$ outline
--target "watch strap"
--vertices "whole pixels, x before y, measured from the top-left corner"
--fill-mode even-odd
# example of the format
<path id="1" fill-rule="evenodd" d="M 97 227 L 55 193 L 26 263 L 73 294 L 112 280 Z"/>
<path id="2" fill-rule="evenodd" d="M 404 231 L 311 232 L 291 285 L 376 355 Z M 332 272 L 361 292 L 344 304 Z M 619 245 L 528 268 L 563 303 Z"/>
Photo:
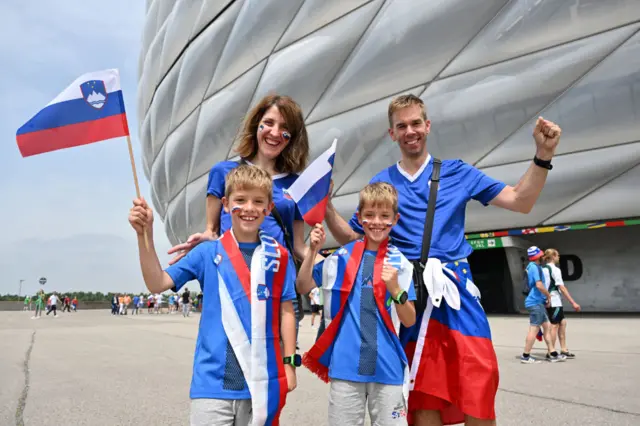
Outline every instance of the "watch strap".
<path id="1" fill-rule="evenodd" d="M 539 158 L 536 156 L 534 156 L 533 163 L 534 161 L 534 164 L 540 167 L 544 168 L 548 170 L 551 170 L 553 167 L 551 163 L 551 160 L 543 160 Z"/>

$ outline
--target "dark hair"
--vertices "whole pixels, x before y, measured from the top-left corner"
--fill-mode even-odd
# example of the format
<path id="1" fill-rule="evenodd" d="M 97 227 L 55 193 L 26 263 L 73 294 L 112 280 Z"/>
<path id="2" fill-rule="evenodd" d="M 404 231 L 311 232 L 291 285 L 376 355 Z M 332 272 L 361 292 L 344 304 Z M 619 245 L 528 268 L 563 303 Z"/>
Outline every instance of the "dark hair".
<path id="1" fill-rule="evenodd" d="M 255 156 L 258 151 L 258 144 L 256 135 L 258 127 L 264 115 L 272 106 L 277 106 L 287 125 L 292 138 L 276 160 L 275 168 L 280 173 L 299 173 L 305 169 L 309 154 L 309 142 L 302 112 L 298 104 L 291 97 L 272 94 L 264 97 L 255 105 L 245 118 L 243 128 L 239 136 L 239 143 L 236 151 L 243 159 L 249 159 Z"/>

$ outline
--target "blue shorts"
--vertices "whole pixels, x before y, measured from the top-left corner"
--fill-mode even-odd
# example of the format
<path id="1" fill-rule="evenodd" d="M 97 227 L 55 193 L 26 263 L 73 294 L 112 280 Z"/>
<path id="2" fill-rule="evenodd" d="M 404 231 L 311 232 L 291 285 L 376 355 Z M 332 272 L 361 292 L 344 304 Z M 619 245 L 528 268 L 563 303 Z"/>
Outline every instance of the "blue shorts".
<path id="1" fill-rule="evenodd" d="M 530 316 L 530 326 L 540 326 L 546 322 L 550 322 L 547 315 L 545 306 L 541 304 L 536 305 L 526 308 L 529 312 Z"/>

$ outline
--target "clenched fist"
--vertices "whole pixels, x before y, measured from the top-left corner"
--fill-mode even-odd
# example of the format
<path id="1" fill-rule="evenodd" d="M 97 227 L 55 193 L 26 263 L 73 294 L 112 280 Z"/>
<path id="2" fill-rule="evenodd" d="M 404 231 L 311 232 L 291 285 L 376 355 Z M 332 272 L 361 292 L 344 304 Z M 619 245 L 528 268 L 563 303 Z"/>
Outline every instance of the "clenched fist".
<path id="1" fill-rule="evenodd" d="M 134 207 L 131 208 L 129 214 L 129 222 L 138 235 L 143 235 L 146 229 L 150 233 L 152 229 L 153 219 L 153 214 L 152 210 L 148 205 L 144 198 L 132 200 Z"/>
<path id="2" fill-rule="evenodd" d="M 326 240 L 326 235 L 322 224 L 316 224 L 310 233 L 310 249 L 316 252 L 325 244 Z"/>
<path id="3" fill-rule="evenodd" d="M 381 277 L 386 286 L 388 292 L 392 295 L 396 295 L 400 290 L 398 282 L 398 269 L 386 263 L 385 263 L 382 270 Z"/>
<path id="4" fill-rule="evenodd" d="M 533 136 L 537 147 L 536 156 L 542 160 L 551 160 L 559 143 L 562 130 L 558 125 L 553 122 L 546 120 L 542 117 L 538 117 L 535 127 L 533 131 Z"/>

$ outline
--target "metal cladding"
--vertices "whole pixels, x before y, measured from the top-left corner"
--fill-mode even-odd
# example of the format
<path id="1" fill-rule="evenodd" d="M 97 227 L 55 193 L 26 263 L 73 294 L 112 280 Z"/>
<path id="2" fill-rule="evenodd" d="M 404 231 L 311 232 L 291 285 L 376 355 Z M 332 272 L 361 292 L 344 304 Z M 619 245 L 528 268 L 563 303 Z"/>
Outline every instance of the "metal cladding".
<path id="1" fill-rule="evenodd" d="M 205 227 L 205 197 L 208 171 L 215 163 L 235 156 L 232 145 L 245 113 L 261 97 L 271 91 L 293 97 L 303 107 L 314 158 L 329 147 L 335 137 L 340 138 L 335 160 L 335 204 L 345 217 L 350 217 L 357 204 L 357 193 L 375 173 L 399 160 L 399 151 L 388 136 L 387 104 L 394 95 L 412 93 L 425 100 L 432 126 L 428 141 L 429 152 L 441 158 L 459 158 L 510 184 L 515 184 L 529 165 L 536 150 L 530 133 L 539 114 L 562 125 L 563 135 L 547 184 L 531 214 L 522 215 L 470 202 L 465 229 L 469 232 L 636 216 L 640 210 L 640 197 L 631 196 L 640 180 L 640 141 L 638 123 L 640 112 L 640 2 L 636 0 L 550 0 L 542 2 L 527 0 L 241 0 L 231 1 L 209 0 L 148 1 L 139 68 L 138 113 L 145 174 L 151 182 L 153 205 L 164 221 L 169 239 L 174 243 Z"/>

